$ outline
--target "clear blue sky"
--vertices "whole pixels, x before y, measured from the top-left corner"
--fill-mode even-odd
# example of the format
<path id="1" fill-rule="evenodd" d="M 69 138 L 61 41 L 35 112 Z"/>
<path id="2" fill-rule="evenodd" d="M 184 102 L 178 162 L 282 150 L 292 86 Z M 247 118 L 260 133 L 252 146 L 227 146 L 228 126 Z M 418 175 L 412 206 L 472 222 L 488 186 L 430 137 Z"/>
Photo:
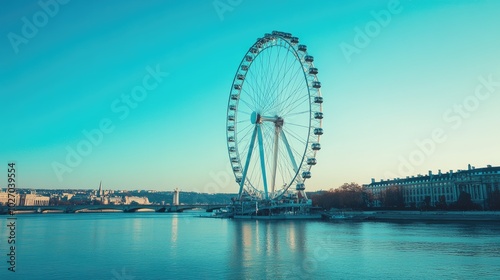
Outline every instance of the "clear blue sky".
<path id="1" fill-rule="evenodd" d="M 282 30 L 298 36 L 315 58 L 324 97 L 324 133 L 317 164 L 312 170 L 313 178 L 307 181 L 307 190 L 336 188 L 345 182 L 369 183 L 370 178 L 399 177 L 432 171 L 466 168 L 468 163 L 480 167 L 490 164 L 500 165 L 500 77 L 500 1 L 399 1 L 324 1 L 307 4 L 303 1 L 276 1 L 229 1 L 193 1 L 64 1 L 44 9 L 35 1 L 2 1 L 0 24 L 0 161 L 5 178 L 9 161 L 16 161 L 18 168 L 18 186 L 34 188 L 97 188 L 101 179 L 106 189 L 144 189 L 171 190 L 176 187 L 185 190 L 216 192 L 237 192 L 227 155 L 225 125 L 228 94 L 238 64 L 255 39 L 273 30 Z M 81 132 L 98 129 L 103 119 L 108 130 L 72 168 L 66 162 L 67 148 L 76 149 L 87 137 Z M 143 99 L 132 107 L 122 100 L 122 95 L 130 95 L 158 67 L 161 76 L 146 81 L 148 89 Z M 71 171 L 56 174 L 53 163 L 65 164 Z M 434 144 L 423 140 L 431 137 L 436 129 Z M 7 179 L 1 179 L 0 186 L 4 187 Z"/>

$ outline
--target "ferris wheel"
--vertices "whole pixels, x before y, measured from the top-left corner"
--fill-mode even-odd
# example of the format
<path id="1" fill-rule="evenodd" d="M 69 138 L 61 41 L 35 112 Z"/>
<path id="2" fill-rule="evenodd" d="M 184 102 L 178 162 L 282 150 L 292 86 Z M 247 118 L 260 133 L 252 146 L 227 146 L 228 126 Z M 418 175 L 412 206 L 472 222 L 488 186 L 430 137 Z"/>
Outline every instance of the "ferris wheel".
<path id="1" fill-rule="evenodd" d="M 236 72 L 231 88 L 228 102 L 226 131 L 229 158 L 234 175 L 239 187 L 239 200 L 245 195 L 253 199 L 270 200 L 277 200 L 295 190 L 298 198 L 307 199 L 305 191 L 305 180 L 311 178 L 311 167 L 317 163 L 316 154 L 321 148 L 319 141 L 323 133 L 322 124 L 323 115 L 322 108 L 323 99 L 320 92 L 321 84 L 317 79 L 318 69 L 314 67 L 314 57 L 308 54 L 306 45 L 299 44 L 299 39 L 286 32 L 274 31 L 270 34 L 266 34 L 252 45 L 244 56 Z"/>

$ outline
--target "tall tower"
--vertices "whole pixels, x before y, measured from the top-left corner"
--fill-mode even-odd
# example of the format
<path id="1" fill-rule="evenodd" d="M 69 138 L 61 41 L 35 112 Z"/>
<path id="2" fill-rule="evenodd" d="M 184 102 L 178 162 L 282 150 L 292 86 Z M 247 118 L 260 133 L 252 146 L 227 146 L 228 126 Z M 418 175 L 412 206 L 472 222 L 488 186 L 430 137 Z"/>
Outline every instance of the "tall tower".
<path id="1" fill-rule="evenodd" d="M 99 188 L 97 196 L 99 197 L 103 197 L 102 182 L 101 180 L 100 183 Z"/>
<path id="2" fill-rule="evenodd" d="M 179 205 L 179 194 L 180 192 L 178 188 L 176 188 L 175 190 L 174 188 L 173 199 L 173 205 Z"/>

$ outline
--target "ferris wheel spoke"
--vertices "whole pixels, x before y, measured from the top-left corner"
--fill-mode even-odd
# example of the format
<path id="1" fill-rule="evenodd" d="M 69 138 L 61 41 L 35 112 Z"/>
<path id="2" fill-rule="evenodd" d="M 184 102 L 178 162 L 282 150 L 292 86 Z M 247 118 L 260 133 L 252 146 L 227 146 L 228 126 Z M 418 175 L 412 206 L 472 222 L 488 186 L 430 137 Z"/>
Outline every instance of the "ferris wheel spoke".
<path id="1" fill-rule="evenodd" d="M 252 114 L 250 112 L 240 111 L 239 112 L 239 113 L 244 114 L 249 116 Z"/>
<path id="2" fill-rule="evenodd" d="M 285 132 L 290 136 L 297 141 L 302 144 L 305 144 L 307 140 L 307 139 L 304 141 L 300 134 L 298 134 L 295 130 L 287 129 L 283 129 L 287 131 Z"/>
<path id="3" fill-rule="evenodd" d="M 296 83 L 298 79 L 297 78 L 298 74 L 300 73 L 301 67 L 296 67 L 292 68 L 291 65 L 286 67 L 283 73 L 283 75 L 279 81 L 277 81 L 277 85 L 279 93 L 283 93 L 287 92 L 288 89 L 292 83 Z M 277 102 L 277 105 L 282 103 L 280 102 L 283 102 L 281 100 Z M 277 96 L 281 97 L 284 94 L 278 94 Z M 292 69 L 294 69 L 294 73 L 291 73 Z"/>
<path id="4" fill-rule="evenodd" d="M 276 58 L 273 65 L 273 69 L 268 72 L 270 75 L 271 76 L 274 78 L 274 75 L 272 74 L 276 73 L 276 68 L 280 61 L 280 53 L 282 48 L 278 46 L 277 51 Z M 266 96 L 266 98 L 273 89 L 273 84 L 269 83 L 268 83 L 263 94 L 267 95 Z M 276 79 L 271 79 L 270 80 L 272 83 L 274 80 L 274 84 L 276 84 Z M 263 99 L 265 100 L 265 101 L 269 99 L 267 98 Z M 266 103 L 264 105 L 268 103 L 266 101 Z"/>
<path id="5" fill-rule="evenodd" d="M 250 138 L 249 138 L 251 134 L 252 129 L 250 128 L 251 129 L 246 129 L 241 131 L 236 134 L 236 138 L 238 139 L 238 143 L 241 145 L 242 143 L 246 143 L 246 144 L 243 148 L 244 151 L 248 146 L 250 142 L 247 142 L 247 139 L 252 139 Z M 240 134 L 242 134 L 241 138 L 240 135 Z"/>
<path id="6" fill-rule="evenodd" d="M 257 104 L 258 104 L 255 98 L 254 94 L 252 94 L 244 88 L 243 87 L 241 91 L 246 95 L 244 95 L 245 99 L 247 96 L 250 100 L 251 103 L 252 101 L 254 105 L 252 107 L 247 101 L 246 105 L 251 109 L 256 108 Z M 251 87 L 251 83 L 249 83 L 250 88 Z M 253 90 L 252 88 L 251 90 Z"/>
<path id="7" fill-rule="evenodd" d="M 283 117 L 290 117 L 300 115 L 305 114 L 309 115 L 310 111 L 308 110 L 306 111 L 296 112 L 294 113 L 283 115 Z"/>
<path id="8" fill-rule="evenodd" d="M 286 65 L 286 60 L 285 63 L 283 63 L 287 66 L 284 68 L 283 74 L 280 78 L 276 80 L 275 85 L 275 89 L 280 93 L 284 93 L 290 85 L 292 82 L 296 82 L 298 73 L 300 73 L 301 67 L 293 67 Z M 281 97 L 281 94 L 277 94 L 276 96 Z M 291 69 L 295 69 L 293 73 L 289 73 L 293 70 Z M 281 103 L 281 101 L 277 103 Z"/>
<path id="9" fill-rule="evenodd" d="M 287 125 L 291 125 L 299 127 L 308 128 L 309 128 L 309 126 L 296 124 L 295 123 L 287 122 Z"/>
<path id="10" fill-rule="evenodd" d="M 289 103 L 294 101 L 295 100 L 296 100 L 298 94 L 308 95 L 308 92 L 303 88 L 305 84 L 305 82 L 303 81 L 301 82 L 295 82 L 293 86 L 291 87 L 288 95 L 287 98 L 280 103 L 279 106 L 284 107 L 286 107 Z M 295 80 L 299 80 L 298 78 Z"/>
<path id="11" fill-rule="evenodd" d="M 252 107 L 248 102 L 243 99 L 240 99 L 240 101 L 244 103 L 247 107 L 251 109 Z"/>
<path id="12" fill-rule="evenodd" d="M 283 87 L 282 84 L 284 78 L 280 80 L 276 80 L 274 84 L 270 86 L 268 91 L 269 93 L 273 92 L 277 93 L 272 96 L 269 97 L 268 100 L 266 109 L 272 109 L 276 110 L 277 106 L 276 105 L 280 103 L 280 99 L 283 94 L 284 94 L 286 87 Z"/>
<path id="13" fill-rule="evenodd" d="M 266 59 L 260 59 L 260 66 L 261 64 L 260 73 L 261 74 L 260 77 L 261 77 L 260 81 L 262 86 L 260 88 L 262 91 L 267 90 L 267 86 L 270 81 L 271 77 L 270 67 L 270 63 L 266 63 L 264 67 L 264 60 L 269 61 L 270 61 L 271 57 L 271 51 L 268 51 L 263 54 L 267 56 Z"/>
<path id="14" fill-rule="evenodd" d="M 285 114 L 285 115 L 290 113 L 291 112 L 292 112 L 299 107 L 305 105 L 302 103 L 306 101 L 310 98 L 307 96 L 305 96 L 297 100 L 299 101 L 295 101 L 292 105 L 291 103 L 290 106 L 291 108 L 286 111 Z M 301 100 L 303 102 L 298 102 Z"/>
<path id="15" fill-rule="evenodd" d="M 297 100 L 301 97 L 305 97 L 309 98 L 309 96 L 308 92 L 300 88 L 300 83 L 298 86 L 291 91 L 288 98 L 283 102 L 279 105 L 281 106 L 283 111 L 285 111 L 285 109 L 290 107 L 293 103 L 297 102 Z"/>

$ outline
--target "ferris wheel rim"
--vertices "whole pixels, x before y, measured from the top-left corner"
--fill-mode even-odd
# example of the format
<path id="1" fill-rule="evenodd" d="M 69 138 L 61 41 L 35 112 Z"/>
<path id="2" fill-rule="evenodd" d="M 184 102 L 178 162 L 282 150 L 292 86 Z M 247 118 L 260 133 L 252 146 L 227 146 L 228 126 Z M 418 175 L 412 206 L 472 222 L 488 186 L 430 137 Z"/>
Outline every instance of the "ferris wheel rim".
<path id="1" fill-rule="evenodd" d="M 319 142 L 322 132 L 322 99 L 320 89 L 320 84 L 316 77 L 317 71 L 312 61 L 307 61 L 307 53 L 303 44 L 296 47 L 299 38 L 293 37 L 288 33 L 278 32 L 271 34 L 266 34 L 263 38 L 259 38 L 248 50 L 243 57 L 234 76 L 229 97 L 227 110 L 226 129 L 226 135 L 228 152 L 230 161 L 236 181 L 240 186 L 240 194 L 243 187 L 245 192 L 262 194 L 262 191 L 255 187 L 248 177 L 241 178 L 242 156 L 240 152 L 237 137 L 237 115 L 239 100 L 245 80 L 238 84 L 239 74 L 245 65 L 248 72 L 257 58 L 270 48 L 283 47 L 288 47 L 288 51 L 292 50 L 295 61 L 299 63 L 307 90 L 308 110 L 308 127 L 306 140 L 300 158 L 299 165 L 295 167 L 292 177 L 284 187 L 275 191 L 276 198 L 278 198 L 285 194 L 295 181 L 297 185 L 296 189 L 299 190 L 298 184 L 305 182 L 310 176 L 310 171 L 312 167 L 316 162 L 315 156 L 318 149 L 314 149 L 315 145 L 319 147 Z M 320 97 L 321 102 L 314 113 L 312 106 L 317 101 L 313 101 L 313 96 L 310 90 L 314 87 L 316 91 L 315 98 Z M 317 123 L 313 131 L 313 114 L 319 114 L 321 117 Z M 313 155 L 314 164 L 310 165 L 308 155 Z M 270 44 L 265 44 L 272 41 L 276 41 L 278 43 Z M 310 80 L 307 76 L 312 74 L 314 77 Z M 264 164 L 262 170 L 264 173 L 266 168 Z M 235 89 L 237 92 L 237 96 L 233 95 Z M 252 155 L 249 151 L 247 159 Z M 276 176 L 276 166 L 273 174 Z M 287 151 L 291 154 L 290 150 L 289 146 Z M 315 68 L 315 72 L 310 70 Z M 232 116 L 231 111 L 235 111 Z M 314 138 L 314 143 L 310 140 Z M 301 190 L 305 192 L 305 187 Z M 249 167 L 245 166 L 248 171 Z M 256 114 L 255 110 L 252 114 Z M 321 132 L 317 135 L 317 131 Z"/>

